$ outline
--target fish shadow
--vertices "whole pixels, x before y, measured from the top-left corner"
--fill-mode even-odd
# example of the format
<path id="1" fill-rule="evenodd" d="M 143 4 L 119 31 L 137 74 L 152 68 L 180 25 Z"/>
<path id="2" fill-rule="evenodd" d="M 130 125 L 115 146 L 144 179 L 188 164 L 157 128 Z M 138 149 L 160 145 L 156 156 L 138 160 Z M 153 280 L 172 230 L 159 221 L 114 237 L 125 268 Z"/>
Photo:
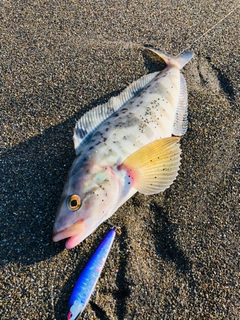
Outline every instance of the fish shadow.
<path id="1" fill-rule="evenodd" d="M 1 155 L 1 188 L 2 192 L 1 211 L 1 251 L 0 255 L 2 263 L 15 262 L 20 262 L 23 264 L 31 264 L 48 258 L 57 253 L 64 248 L 64 243 L 54 245 L 51 239 L 54 218 L 65 179 L 69 168 L 74 157 L 74 151 L 72 146 L 70 128 L 74 118 L 70 118 L 64 123 L 48 129 L 41 134 L 15 146 Z"/>
<path id="2" fill-rule="evenodd" d="M 44 130 L 42 134 L 37 135 L 24 142 L 18 144 L 7 150 L 1 148 L 0 160 L 1 164 L 0 171 L 1 202 L 0 207 L 0 232 L 1 236 L 0 249 L 0 259 L 3 264 L 10 262 L 20 262 L 24 265 L 32 264 L 52 257 L 64 249 L 64 242 L 57 243 L 53 243 L 52 239 L 53 231 L 53 225 L 59 201 L 67 174 L 74 159 L 75 155 L 72 138 L 75 123 L 83 113 L 82 108 L 79 111 L 60 124 Z M 99 104 L 105 102 L 111 97 L 116 95 L 121 91 L 115 91 L 104 96 L 100 99 L 95 100 L 88 106 L 84 108 L 84 113 Z"/>
<path id="3" fill-rule="evenodd" d="M 144 62 L 145 66 L 148 70 L 148 73 L 152 73 L 158 71 L 160 72 L 161 71 L 166 67 L 166 64 L 163 59 L 162 59 L 158 56 L 152 52 L 148 50 L 144 50 L 143 53 Z M 152 46 L 146 44 L 144 45 L 145 49 L 149 49 L 153 48 L 154 49 Z"/>

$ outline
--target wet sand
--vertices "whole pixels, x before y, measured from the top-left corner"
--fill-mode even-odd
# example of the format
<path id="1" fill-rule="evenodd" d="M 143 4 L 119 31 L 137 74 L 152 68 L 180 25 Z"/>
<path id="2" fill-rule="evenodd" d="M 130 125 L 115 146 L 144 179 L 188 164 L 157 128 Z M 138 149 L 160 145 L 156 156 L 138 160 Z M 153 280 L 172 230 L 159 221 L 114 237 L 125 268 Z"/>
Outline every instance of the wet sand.
<path id="1" fill-rule="evenodd" d="M 199 37 L 237 6 L 237 0 L 217 4 L 213 1 L 173 1 L 169 4 L 150 0 L 141 2 L 137 1 L 19 1 L 3 0 L 1 4 L 2 22 L 1 56 L 3 93 L 1 99 L 1 161 L 0 254 L 1 258 L 0 283 L 0 319 L 63 319 L 72 288 L 83 267 L 109 228 L 105 224 L 72 251 L 64 250 L 64 241 L 56 244 L 52 242 L 52 229 L 56 211 L 68 170 L 74 158 L 72 134 L 75 121 L 88 110 L 117 94 L 130 83 L 146 73 L 161 70 L 163 64 L 154 63 L 144 51 L 144 45 L 151 45 L 175 56 L 186 48 L 195 53 L 195 57 L 183 70 L 188 86 L 189 96 L 189 130 L 181 141 L 183 153 L 181 169 L 175 183 L 162 194 L 152 196 L 136 195 L 120 208 L 110 221 L 121 227 L 121 233 L 116 239 L 95 292 L 83 315 L 82 319 L 240 319 L 239 219 L 240 143 L 239 68 L 239 7 L 198 41 Z"/>

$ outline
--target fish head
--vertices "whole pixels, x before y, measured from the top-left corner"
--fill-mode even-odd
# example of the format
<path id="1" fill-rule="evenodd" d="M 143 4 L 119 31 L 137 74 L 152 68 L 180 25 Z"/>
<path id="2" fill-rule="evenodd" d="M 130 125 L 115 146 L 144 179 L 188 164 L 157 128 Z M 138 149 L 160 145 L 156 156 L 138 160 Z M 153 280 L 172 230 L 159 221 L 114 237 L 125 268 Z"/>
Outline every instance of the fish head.
<path id="1" fill-rule="evenodd" d="M 57 242 L 65 238 L 69 238 L 66 243 L 66 248 L 70 249 L 74 247 L 82 241 L 94 231 L 98 226 L 115 212 L 115 208 L 118 201 L 120 188 L 118 178 L 112 168 L 108 167 L 102 167 L 95 164 L 81 167 L 77 161 L 76 163 L 74 163 L 70 172 L 62 194 L 53 230 L 54 234 L 53 241 Z"/>

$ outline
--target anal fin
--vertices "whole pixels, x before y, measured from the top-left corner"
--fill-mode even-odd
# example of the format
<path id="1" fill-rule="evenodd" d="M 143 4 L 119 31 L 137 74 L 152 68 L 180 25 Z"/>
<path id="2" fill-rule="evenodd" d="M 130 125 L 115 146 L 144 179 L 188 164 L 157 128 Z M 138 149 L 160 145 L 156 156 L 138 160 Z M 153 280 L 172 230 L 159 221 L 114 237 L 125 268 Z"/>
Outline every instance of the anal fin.
<path id="1" fill-rule="evenodd" d="M 180 76 L 180 89 L 179 100 L 177 108 L 173 127 L 173 131 L 172 134 L 176 136 L 181 136 L 185 134 L 187 130 L 188 126 L 188 118 L 187 120 L 188 114 L 188 100 L 187 85 L 183 75 L 181 73 Z"/>

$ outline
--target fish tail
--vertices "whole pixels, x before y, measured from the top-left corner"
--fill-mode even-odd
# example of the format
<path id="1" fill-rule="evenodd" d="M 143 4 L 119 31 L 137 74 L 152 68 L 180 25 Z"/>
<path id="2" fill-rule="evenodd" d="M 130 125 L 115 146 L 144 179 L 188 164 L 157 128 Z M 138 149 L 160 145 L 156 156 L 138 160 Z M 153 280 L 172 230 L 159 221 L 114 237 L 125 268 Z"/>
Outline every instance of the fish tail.
<path id="1" fill-rule="evenodd" d="M 194 54 L 193 52 L 186 51 L 179 55 L 175 57 L 171 55 L 165 53 L 159 50 L 151 48 L 147 48 L 147 50 L 149 50 L 157 55 L 162 59 L 164 60 L 167 65 L 174 65 L 180 69 L 182 69 L 192 58 Z"/>

